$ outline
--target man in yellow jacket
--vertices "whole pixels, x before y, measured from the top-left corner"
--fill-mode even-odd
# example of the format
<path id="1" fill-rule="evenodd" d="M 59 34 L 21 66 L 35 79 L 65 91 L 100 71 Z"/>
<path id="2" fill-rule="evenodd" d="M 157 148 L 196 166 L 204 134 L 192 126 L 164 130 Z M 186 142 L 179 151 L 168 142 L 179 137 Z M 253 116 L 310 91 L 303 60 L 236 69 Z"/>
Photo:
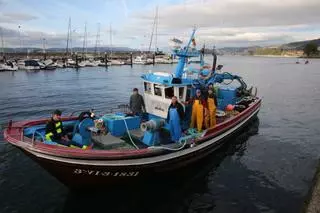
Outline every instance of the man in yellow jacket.
<path id="1" fill-rule="evenodd" d="M 70 141 L 71 142 L 66 135 L 65 130 L 64 132 L 63 125 L 61 119 L 61 114 L 62 114 L 60 110 L 55 110 L 52 115 L 46 126 L 45 133 L 45 140 L 47 141 L 51 141 L 59 143 L 67 146 L 70 145 Z"/>

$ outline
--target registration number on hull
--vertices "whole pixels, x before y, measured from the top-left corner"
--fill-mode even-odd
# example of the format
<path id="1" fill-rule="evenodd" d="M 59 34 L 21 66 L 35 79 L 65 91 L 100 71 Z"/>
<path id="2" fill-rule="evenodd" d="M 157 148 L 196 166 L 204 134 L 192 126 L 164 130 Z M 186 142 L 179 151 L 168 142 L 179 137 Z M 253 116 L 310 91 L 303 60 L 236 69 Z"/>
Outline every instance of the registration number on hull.
<path id="1" fill-rule="evenodd" d="M 74 169 L 73 174 L 78 175 L 83 175 L 98 176 L 102 176 L 123 177 L 135 177 L 139 175 L 139 171 L 104 171 L 99 170 L 83 169 Z"/>

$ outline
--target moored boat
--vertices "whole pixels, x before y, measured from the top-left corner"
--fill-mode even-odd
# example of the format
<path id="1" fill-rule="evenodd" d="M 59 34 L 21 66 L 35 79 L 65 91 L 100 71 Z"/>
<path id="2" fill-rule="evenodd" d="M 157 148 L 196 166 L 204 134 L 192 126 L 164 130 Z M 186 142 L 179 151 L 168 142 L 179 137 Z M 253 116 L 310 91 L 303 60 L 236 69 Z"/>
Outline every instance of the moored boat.
<path id="1" fill-rule="evenodd" d="M 10 61 L 6 61 L 5 63 L 1 64 L 0 65 L 0 71 L 16 71 L 18 70 L 18 66 L 14 63 L 16 62 Z"/>
<path id="2" fill-rule="evenodd" d="M 211 68 L 202 66 L 199 70 L 190 70 L 198 73 L 199 78 L 191 78 L 186 67 L 186 58 L 199 56 L 199 51 L 188 49 L 195 32 L 194 30 L 186 48 L 177 50 L 175 54 L 180 58 L 174 74 L 161 72 L 148 73 L 141 76 L 144 87 L 144 96 L 146 108 L 146 112 L 142 117 L 133 115 L 128 112 L 125 105 L 119 108 L 119 112 L 92 116 L 92 112 L 85 112 L 76 117 L 72 115 L 63 117 L 62 120 L 65 131 L 69 133 L 74 143 L 72 147 L 62 145 L 54 141 L 48 141 L 45 136 L 45 127 L 47 119 L 42 119 L 30 121 L 10 122 L 4 133 L 5 139 L 35 160 L 55 177 L 68 186 L 75 187 L 95 186 L 99 187 L 106 184 L 112 184 L 149 178 L 188 166 L 205 157 L 221 146 L 228 138 L 243 127 L 251 120 L 256 117 L 261 105 L 261 99 L 248 88 L 241 77 L 216 70 L 216 59 Z M 187 126 L 178 141 L 172 141 L 170 133 L 170 126 L 166 120 L 172 96 L 176 96 L 187 112 L 182 122 L 188 124 L 191 115 L 187 113 L 189 107 L 186 102 L 192 97 L 196 90 L 212 83 L 218 91 L 218 102 L 217 125 L 210 128 L 203 128 L 200 132 Z M 238 87 L 226 87 L 223 83 L 225 79 L 236 82 Z M 225 113 L 225 107 L 231 103 L 236 109 Z"/>
<path id="3" fill-rule="evenodd" d="M 26 71 L 33 70 L 39 70 L 41 69 L 43 65 L 37 60 L 20 60 L 22 61 L 18 61 L 18 69 L 23 70 L 28 70 Z"/>

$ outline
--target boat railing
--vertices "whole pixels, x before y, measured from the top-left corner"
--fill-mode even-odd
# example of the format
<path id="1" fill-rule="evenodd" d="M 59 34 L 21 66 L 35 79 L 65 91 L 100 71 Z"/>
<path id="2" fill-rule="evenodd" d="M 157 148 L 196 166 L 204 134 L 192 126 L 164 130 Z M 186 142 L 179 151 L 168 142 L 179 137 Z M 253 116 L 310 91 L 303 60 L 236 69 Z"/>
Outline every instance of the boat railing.
<path id="1" fill-rule="evenodd" d="M 105 110 L 101 111 L 101 113 L 106 114 L 120 112 L 126 113 L 130 112 L 130 108 L 128 104 L 121 104 L 117 105 L 117 106 L 113 108 L 109 108 Z M 94 112 L 95 110 L 96 109 L 92 109 L 90 110 L 76 110 L 70 113 L 68 117 L 71 117 L 76 116 L 77 113 L 80 113 L 85 111 L 89 111 Z M 100 112 L 99 113 L 100 115 Z"/>

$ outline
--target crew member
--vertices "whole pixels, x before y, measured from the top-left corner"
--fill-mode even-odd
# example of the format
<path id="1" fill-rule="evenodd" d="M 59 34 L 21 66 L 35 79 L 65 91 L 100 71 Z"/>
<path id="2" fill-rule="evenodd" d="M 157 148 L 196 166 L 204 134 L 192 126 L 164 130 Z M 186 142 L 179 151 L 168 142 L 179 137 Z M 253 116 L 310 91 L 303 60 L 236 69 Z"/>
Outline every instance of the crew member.
<path id="1" fill-rule="evenodd" d="M 133 94 L 131 95 L 130 100 L 129 106 L 131 111 L 134 115 L 141 115 L 143 111 L 144 113 L 145 111 L 145 105 L 143 97 L 139 93 L 137 88 L 134 88 L 133 90 Z"/>
<path id="2" fill-rule="evenodd" d="M 172 97 L 171 105 L 169 106 L 167 118 L 167 122 L 169 123 L 170 129 L 171 140 L 175 142 L 178 142 L 181 136 L 182 131 L 181 124 L 182 121 L 184 117 L 184 109 L 182 105 L 177 101 L 177 97 L 175 96 Z"/>
<path id="3" fill-rule="evenodd" d="M 45 140 L 47 141 L 51 141 L 63 144 L 68 146 L 70 144 L 70 140 L 68 138 L 65 133 L 61 119 L 61 114 L 62 114 L 60 110 L 55 110 L 52 115 L 52 116 L 48 122 L 45 129 Z"/>
<path id="4" fill-rule="evenodd" d="M 191 128 L 197 128 L 198 132 L 201 132 L 202 130 L 204 118 L 204 113 L 206 116 L 207 112 L 207 106 L 206 101 L 204 97 L 202 97 L 201 91 L 202 90 L 198 89 L 196 91 L 196 96 L 193 98 L 192 103 L 193 103 L 192 108 L 191 125 L 190 123 Z"/>
<path id="5" fill-rule="evenodd" d="M 206 121 L 206 126 L 207 128 L 211 128 L 215 126 L 216 124 L 216 117 L 217 101 L 216 97 L 212 89 L 208 89 L 208 93 L 207 104 L 209 113 L 207 114 Z"/>

